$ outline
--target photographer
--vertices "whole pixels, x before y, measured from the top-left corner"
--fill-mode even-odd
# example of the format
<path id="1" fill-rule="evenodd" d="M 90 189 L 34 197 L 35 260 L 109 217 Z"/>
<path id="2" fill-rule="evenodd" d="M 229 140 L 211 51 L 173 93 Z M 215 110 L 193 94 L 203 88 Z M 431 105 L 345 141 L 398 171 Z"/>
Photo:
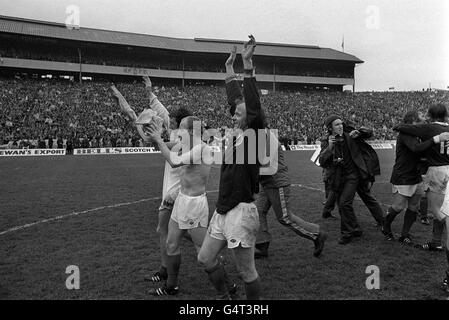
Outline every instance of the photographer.
<path id="1" fill-rule="evenodd" d="M 323 142 L 322 149 L 319 159 L 321 166 L 327 170 L 328 182 L 332 191 L 336 193 L 339 210 L 341 217 L 341 238 L 338 244 L 346 244 L 350 242 L 353 237 L 359 237 L 363 234 L 353 210 L 353 202 L 356 192 L 360 192 L 363 186 L 369 181 L 373 181 L 375 175 L 379 174 L 378 163 L 377 157 L 367 150 L 367 145 L 363 140 L 372 136 L 373 132 L 367 129 L 353 130 L 349 132 L 345 132 L 342 118 L 336 115 L 332 115 L 326 119 L 325 124 L 328 130 L 328 139 Z M 374 217 L 380 223 L 383 219 L 383 215 L 381 210 L 370 210 Z M 376 200 L 376 208 L 380 207 Z M 369 199 L 375 201 L 374 197 Z"/>

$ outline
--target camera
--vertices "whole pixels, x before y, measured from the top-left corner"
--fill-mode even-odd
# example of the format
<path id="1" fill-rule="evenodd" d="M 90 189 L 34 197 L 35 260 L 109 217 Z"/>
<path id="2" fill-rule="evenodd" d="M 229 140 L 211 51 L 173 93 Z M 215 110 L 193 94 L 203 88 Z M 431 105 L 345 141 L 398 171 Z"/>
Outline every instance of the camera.
<path id="1" fill-rule="evenodd" d="M 335 138 L 335 143 L 343 143 L 344 141 L 344 137 L 340 135 L 336 135 Z"/>

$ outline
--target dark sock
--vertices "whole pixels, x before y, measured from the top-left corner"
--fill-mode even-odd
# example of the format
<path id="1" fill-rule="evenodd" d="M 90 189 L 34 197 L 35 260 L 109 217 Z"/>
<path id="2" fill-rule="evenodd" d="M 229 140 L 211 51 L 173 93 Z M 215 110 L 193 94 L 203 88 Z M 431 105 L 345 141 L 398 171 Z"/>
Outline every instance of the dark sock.
<path id="1" fill-rule="evenodd" d="M 402 231 L 402 237 L 409 237 L 409 233 L 411 228 L 413 224 L 416 220 L 418 213 L 407 209 L 404 216 L 404 221 Z"/>
<path id="2" fill-rule="evenodd" d="M 441 246 L 441 241 L 444 229 L 445 224 L 443 220 L 443 222 L 438 220 L 437 218 L 434 218 L 433 221 L 432 244 L 436 246 Z"/>
<path id="3" fill-rule="evenodd" d="M 181 262 L 181 254 L 177 254 L 179 255 L 167 255 L 167 276 L 168 274 L 167 283 L 167 287 L 169 288 L 173 288 L 177 286 L 178 284 L 178 278 L 179 270 Z"/>
<path id="4" fill-rule="evenodd" d="M 161 265 L 159 271 L 158 271 L 161 276 L 163 277 L 167 277 L 167 269 L 166 267 Z"/>
<path id="5" fill-rule="evenodd" d="M 389 207 L 387 211 L 387 214 L 385 218 L 384 229 L 385 232 L 390 233 L 391 231 L 391 225 L 395 218 L 400 212 L 395 211 L 392 207 Z"/>
<path id="6" fill-rule="evenodd" d="M 227 298 L 229 297 L 229 293 L 227 285 L 227 281 L 228 277 L 225 270 L 223 265 L 221 263 L 217 262 L 215 266 L 210 269 L 206 269 L 206 273 L 208 274 L 209 281 L 210 280 L 214 287 L 217 291 L 221 298 Z"/>
<path id="7" fill-rule="evenodd" d="M 228 273 L 225 270 L 224 274 L 224 278 L 227 290 L 229 292 L 232 290 L 230 289 L 234 289 L 234 281 L 233 283 L 229 277 Z"/>
<path id="8" fill-rule="evenodd" d="M 427 199 L 426 197 L 422 197 L 420 203 L 420 218 L 427 218 Z"/>
<path id="9" fill-rule="evenodd" d="M 257 279 L 249 283 L 245 282 L 245 291 L 247 300 L 259 300 L 260 298 L 260 289 L 261 291 L 260 284 L 260 278 L 258 277 Z"/>
<path id="10" fill-rule="evenodd" d="M 257 244 L 256 243 L 255 248 L 261 251 L 265 251 L 264 252 L 268 250 L 270 243 L 271 242 L 265 242 L 261 243 Z"/>

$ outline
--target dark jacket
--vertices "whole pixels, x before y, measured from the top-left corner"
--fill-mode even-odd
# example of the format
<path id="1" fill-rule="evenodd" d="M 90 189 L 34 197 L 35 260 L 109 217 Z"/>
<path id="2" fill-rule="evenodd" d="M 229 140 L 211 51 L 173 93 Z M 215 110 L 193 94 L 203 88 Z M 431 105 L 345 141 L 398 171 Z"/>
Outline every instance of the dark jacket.
<path id="1" fill-rule="evenodd" d="M 398 134 L 396 145 L 396 158 L 390 181 L 394 185 L 412 185 L 420 183 L 422 180 L 420 169 L 421 157 L 420 153 L 433 146 L 434 143 L 432 138 L 422 143 L 418 138 L 401 133 Z"/>
<path id="2" fill-rule="evenodd" d="M 364 140 L 370 138 L 373 134 L 373 130 L 365 128 L 360 128 L 359 131 L 361 134 L 357 139 L 351 138 L 347 132 L 344 132 L 344 137 L 351 155 L 351 157 L 358 170 L 360 175 L 363 180 L 367 180 L 373 182 L 375 181 L 375 176 L 380 175 L 380 167 L 377 154 L 373 148 Z M 320 165 L 325 169 L 324 178 L 335 186 L 339 184 L 335 181 L 340 179 L 339 172 L 339 164 L 334 162 L 334 152 L 335 148 L 328 148 L 328 139 L 322 141 L 322 149 L 319 158 Z"/>
<path id="3" fill-rule="evenodd" d="M 216 205 L 216 211 L 220 214 L 225 214 L 241 203 L 250 203 L 254 201 L 253 195 L 259 191 L 259 174 L 260 164 L 256 158 L 255 164 L 251 162 L 250 151 L 255 152 L 255 159 L 258 153 L 257 130 L 266 128 L 264 113 L 261 106 L 259 93 L 255 77 L 245 77 L 243 84 L 243 94 L 246 107 L 248 129 L 253 129 L 256 133 L 256 141 L 255 146 L 251 146 L 247 138 L 238 146 L 234 138 L 230 139 L 230 144 L 223 154 L 223 164 L 221 164 L 218 199 Z M 229 92 L 239 92 L 238 82 L 235 78 L 231 78 L 226 81 L 228 96 L 234 96 Z M 236 156 L 243 151 L 244 155 L 244 160 L 242 164 L 237 164 Z M 236 110 L 232 110 L 233 105 L 231 105 L 231 114 Z M 230 162 L 225 159 L 231 160 Z"/>

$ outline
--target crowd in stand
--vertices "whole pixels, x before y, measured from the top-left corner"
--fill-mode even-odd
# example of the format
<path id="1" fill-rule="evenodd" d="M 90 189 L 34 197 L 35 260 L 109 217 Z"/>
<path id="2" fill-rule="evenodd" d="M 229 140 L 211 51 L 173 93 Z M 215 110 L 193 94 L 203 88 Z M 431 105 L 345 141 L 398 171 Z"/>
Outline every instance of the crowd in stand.
<path id="1" fill-rule="evenodd" d="M 63 144 L 69 148 L 86 147 L 96 147 L 143 146 L 142 142 L 128 122 L 122 115 L 112 96 L 109 88 L 112 83 L 102 82 L 85 82 L 81 84 L 67 81 L 23 79 L 0 79 L 0 145 L 7 145 L 12 148 L 41 147 L 45 146 L 56 147 Z M 388 92 L 354 93 L 342 92 L 270 92 L 262 96 L 262 102 L 266 111 L 270 127 L 278 129 L 281 142 L 285 144 L 314 144 L 324 135 L 323 120 L 329 114 L 339 114 L 356 125 L 362 125 L 374 128 L 376 140 L 387 140 L 396 139 L 392 127 L 400 121 L 407 110 L 420 110 L 424 112 L 432 102 L 449 102 L 449 93 L 445 91 L 434 92 L 423 91 L 419 92 Z M 180 106 L 188 107 L 211 128 L 223 128 L 231 125 L 224 86 L 187 86 L 183 89 L 177 86 L 155 87 L 155 92 L 160 100 L 170 111 Z M 149 104 L 143 85 L 139 80 L 134 83 L 121 83 L 115 84 L 138 114 Z"/>

